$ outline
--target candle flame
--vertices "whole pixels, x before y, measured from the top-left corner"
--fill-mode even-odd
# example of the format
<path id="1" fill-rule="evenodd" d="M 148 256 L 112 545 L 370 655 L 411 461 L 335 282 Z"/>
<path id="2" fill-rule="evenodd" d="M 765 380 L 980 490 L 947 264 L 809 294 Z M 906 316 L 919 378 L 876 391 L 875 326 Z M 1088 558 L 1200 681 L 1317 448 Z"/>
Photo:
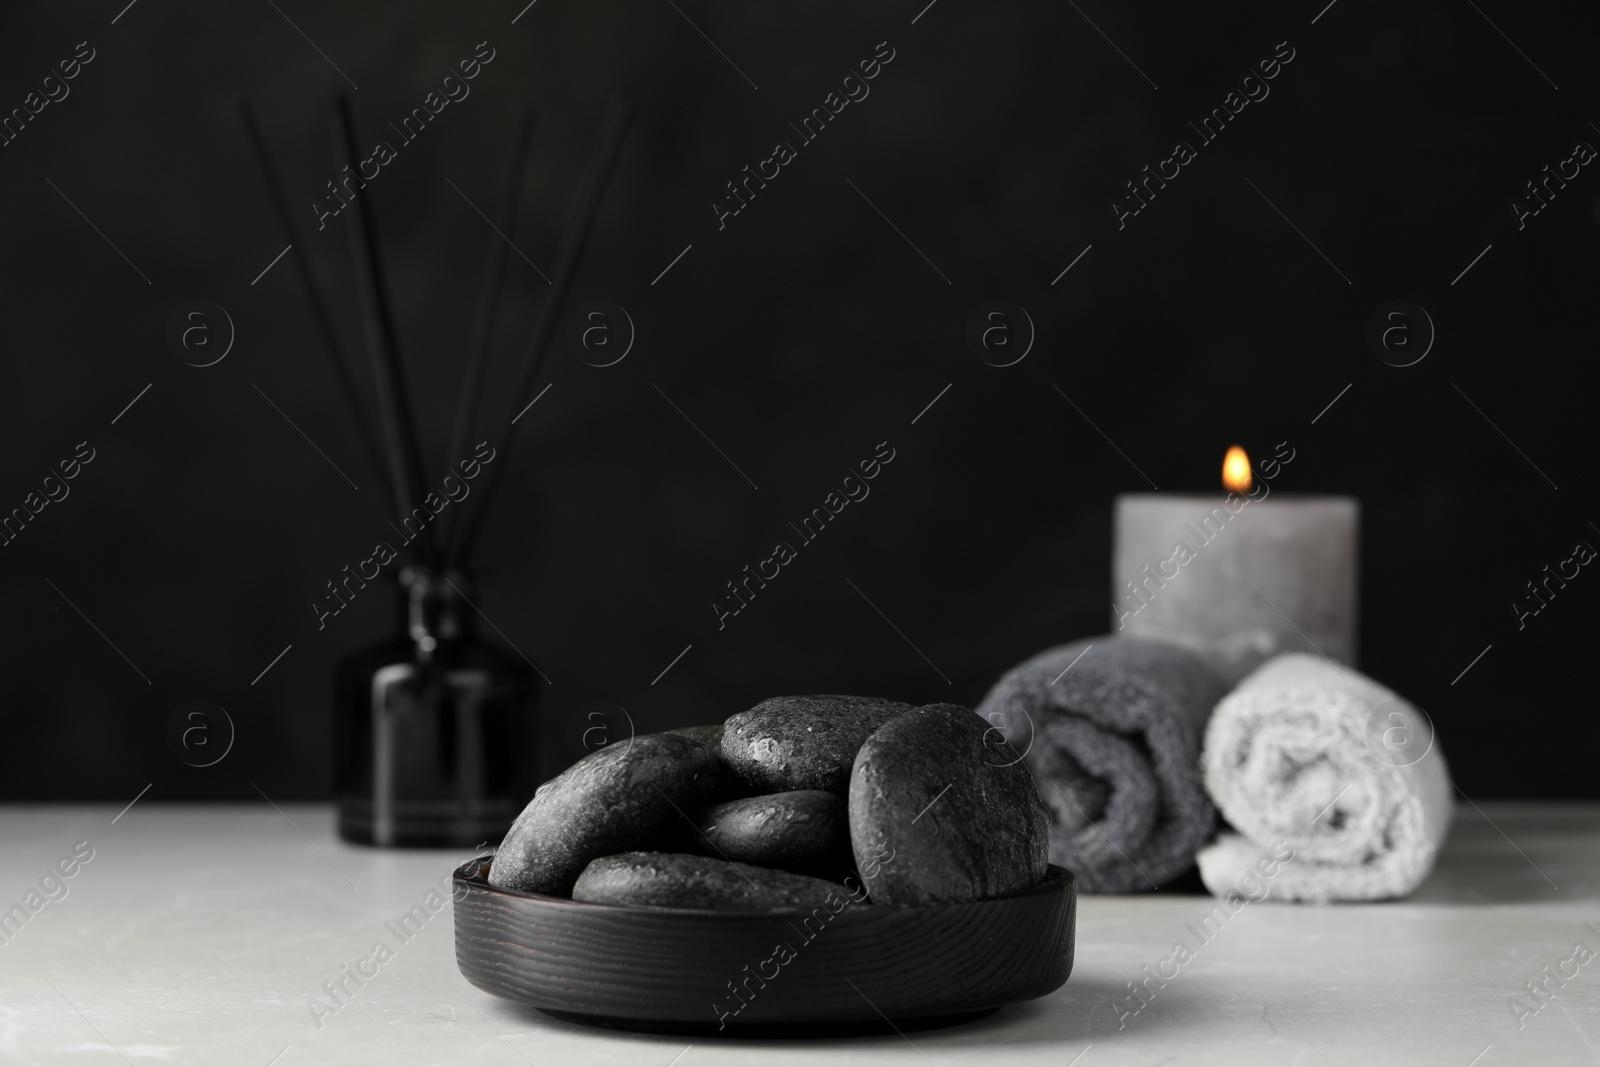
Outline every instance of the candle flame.
<path id="1" fill-rule="evenodd" d="M 1248 455 L 1242 447 L 1235 445 L 1229 448 L 1225 456 L 1222 468 L 1222 478 L 1225 489 L 1239 493 L 1247 492 L 1252 486 L 1253 482 Z"/>

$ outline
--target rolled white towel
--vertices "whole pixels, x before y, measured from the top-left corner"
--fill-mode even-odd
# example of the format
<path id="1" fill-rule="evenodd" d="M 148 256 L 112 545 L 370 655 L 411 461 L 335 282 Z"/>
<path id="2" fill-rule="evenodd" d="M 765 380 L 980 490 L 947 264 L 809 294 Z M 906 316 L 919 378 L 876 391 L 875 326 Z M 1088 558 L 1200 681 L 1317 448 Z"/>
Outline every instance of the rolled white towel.
<path id="1" fill-rule="evenodd" d="M 1270 899 L 1313 902 L 1380 900 L 1406 896 L 1425 879 L 1446 836 L 1453 813 L 1452 784 L 1436 738 L 1430 738 L 1416 709 L 1386 688 L 1351 669 L 1306 653 L 1281 654 L 1261 666 L 1217 705 L 1207 727 L 1202 758 L 1206 788 L 1222 814 L 1239 833 L 1225 833 L 1197 856 L 1203 882 L 1215 895 L 1226 896 L 1255 871 L 1278 867 L 1268 882 Z M 1285 844 L 1293 850 L 1292 860 L 1281 863 Z"/>

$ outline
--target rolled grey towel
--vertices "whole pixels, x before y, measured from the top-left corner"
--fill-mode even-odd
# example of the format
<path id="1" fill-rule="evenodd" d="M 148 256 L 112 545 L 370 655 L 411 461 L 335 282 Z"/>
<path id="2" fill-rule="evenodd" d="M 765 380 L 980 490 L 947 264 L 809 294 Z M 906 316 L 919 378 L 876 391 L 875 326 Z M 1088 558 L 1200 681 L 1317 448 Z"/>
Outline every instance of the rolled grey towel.
<path id="1" fill-rule="evenodd" d="M 1053 648 L 1012 669 L 999 680 L 977 710 L 1024 756 L 1051 811 L 1050 860 L 1075 872 L 1080 892 L 1119 893 L 1150 890 L 1188 869 L 1214 830 L 1215 810 L 1203 787 L 1199 759 L 1206 720 L 1227 687 L 1195 653 L 1161 642 L 1108 635 Z"/>

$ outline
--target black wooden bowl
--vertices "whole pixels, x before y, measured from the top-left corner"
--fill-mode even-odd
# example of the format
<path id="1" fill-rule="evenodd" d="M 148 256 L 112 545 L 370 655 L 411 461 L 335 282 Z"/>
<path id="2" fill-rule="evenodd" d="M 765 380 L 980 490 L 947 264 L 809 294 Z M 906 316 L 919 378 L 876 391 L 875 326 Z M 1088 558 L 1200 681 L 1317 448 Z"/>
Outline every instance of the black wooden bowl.
<path id="1" fill-rule="evenodd" d="M 485 879 L 492 856 L 464 864 L 454 872 L 457 961 L 462 974 L 480 989 L 563 1018 L 607 1026 L 675 1032 L 776 1036 L 919 1028 L 965 1021 L 1009 1004 L 1046 995 L 1063 985 L 1072 969 L 1075 926 L 1074 875 L 1052 864 L 1043 882 L 1012 897 L 927 905 L 851 904 L 840 910 L 719 911 L 592 904 L 493 887 Z"/>

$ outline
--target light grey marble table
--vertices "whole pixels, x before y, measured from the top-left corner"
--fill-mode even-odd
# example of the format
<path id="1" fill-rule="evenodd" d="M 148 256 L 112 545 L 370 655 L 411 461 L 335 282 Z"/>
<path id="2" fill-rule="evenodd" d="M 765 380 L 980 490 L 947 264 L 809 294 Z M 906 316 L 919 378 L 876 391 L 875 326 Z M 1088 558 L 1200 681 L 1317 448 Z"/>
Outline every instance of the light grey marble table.
<path id="1" fill-rule="evenodd" d="M 455 968 L 450 905 L 397 936 L 396 919 L 423 904 L 466 853 L 373 851 L 339 844 L 327 806 L 177 806 L 146 797 L 119 815 L 118 806 L 0 807 L 0 909 L 33 900 L 43 905 L 24 922 L 0 925 L 0 1064 L 222 1064 L 231 1067 L 436 1064 L 685 1067 L 742 1064 L 1038 1065 L 1089 1067 L 1118 1064 L 1423 1064 L 1453 1067 L 1600 1062 L 1600 961 L 1575 962 L 1574 945 L 1600 951 L 1600 805 L 1487 805 L 1463 808 L 1437 872 L 1411 900 L 1385 905 L 1314 907 L 1251 903 L 1230 920 L 1137 1014 L 1128 1014 L 1127 983 L 1164 958 L 1214 904 L 1208 897 L 1181 895 L 1080 898 L 1075 973 L 1056 994 L 959 1028 L 855 1040 L 782 1042 L 690 1040 L 588 1029 L 506 1005 L 470 986 Z M 381 940 L 393 955 L 334 1012 L 323 986 L 371 955 Z M 1532 1001 L 1524 984 L 1542 980 L 1553 994 Z M 72 876 L 45 880 L 63 859 Z"/>

